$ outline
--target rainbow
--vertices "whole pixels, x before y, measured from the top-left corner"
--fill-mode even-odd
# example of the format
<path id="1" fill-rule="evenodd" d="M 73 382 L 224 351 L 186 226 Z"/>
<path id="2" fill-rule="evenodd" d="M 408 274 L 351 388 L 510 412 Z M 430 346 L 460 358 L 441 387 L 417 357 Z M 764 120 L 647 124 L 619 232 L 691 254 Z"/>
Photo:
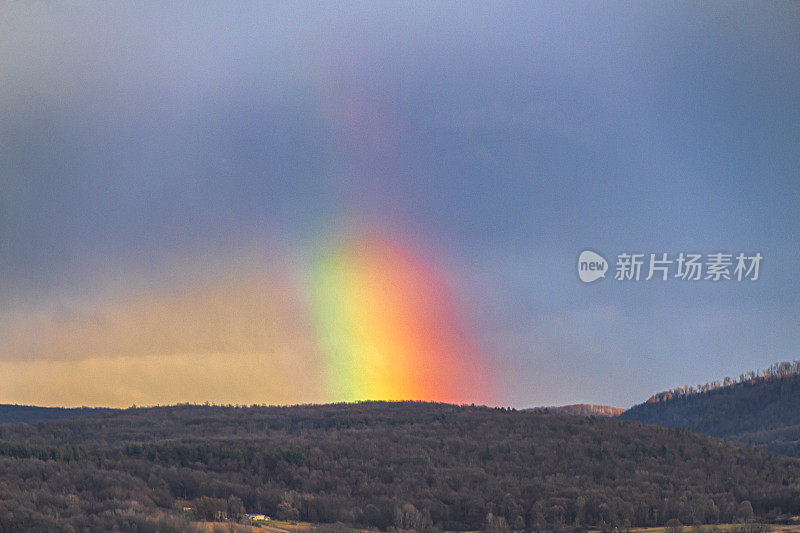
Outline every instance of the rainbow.
<path id="1" fill-rule="evenodd" d="M 350 241 L 332 248 L 318 261 L 311 276 L 312 313 L 322 354 L 325 378 L 335 401 L 381 400 L 418 400 L 460 403 L 481 401 L 491 403 L 490 375 L 460 321 L 444 284 L 428 264 L 408 249 L 388 239 L 374 236 Z"/>

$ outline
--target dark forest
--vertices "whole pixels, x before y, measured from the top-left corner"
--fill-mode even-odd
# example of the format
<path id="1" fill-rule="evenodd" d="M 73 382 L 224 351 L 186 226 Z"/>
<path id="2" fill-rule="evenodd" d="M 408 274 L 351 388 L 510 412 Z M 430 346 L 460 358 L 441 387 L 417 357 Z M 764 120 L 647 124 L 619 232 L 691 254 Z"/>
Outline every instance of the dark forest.
<path id="1" fill-rule="evenodd" d="M 501 529 L 532 530 L 587 530 L 663 525 L 672 520 L 693 524 L 777 519 L 800 512 L 800 461 L 680 429 L 669 429 L 618 420 L 445 404 L 372 402 L 318 406 L 260 407 L 175 406 L 102 412 L 70 419 L 0 425 L 0 531 L 181 530 L 193 519 L 238 519 L 245 513 L 263 513 L 275 517 L 382 529 L 455 530 Z"/>

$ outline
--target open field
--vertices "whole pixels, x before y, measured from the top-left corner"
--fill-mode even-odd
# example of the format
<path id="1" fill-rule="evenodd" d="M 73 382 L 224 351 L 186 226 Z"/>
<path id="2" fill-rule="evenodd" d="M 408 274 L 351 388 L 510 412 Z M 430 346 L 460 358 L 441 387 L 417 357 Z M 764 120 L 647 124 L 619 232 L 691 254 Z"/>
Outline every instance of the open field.
<path id="1" fill-rule="evenodd" d="M 278 533 L 289 532 L 295 533 L 316 532 L 353 532 L 360 533 L 375 532 L 380 531 L 375 529 L 353 528 L 347 527 L 341 524 L 318 524 L 307 522 L 270 520 L 266 521 L 254 521 L 253 523 L 264 529 Z"/>
<path id="2" fill-rule="evenodd" d="M 364 533 L 374 533 L 380 531 L 376 529 L 364 529 L 350 528 L 341 524 L 318 524 L 307 522 L 294 522 L 274 520 L 266 521 L 253 521 L 253 525 L 225 522 L 195 522 L 191 525 L 196 527 L 195 531 L 211 533 L 254 533 L 265 530 L 280 533 L 290 532 L 295 533 L 318 532 L 341 533 L 345 532 Z M 759 524 L 708 524 L 700 526 L 683 526 L 677 529 L 668 527 L 634 528 L 623 530 L 627 533 L 689 533 L 755 533 L 760 532 L 783 533 L 800 533 L 800 524 L 793 525 Z M 600 533 L 600 530 L 589 530 L 589 533 Z M 472 532 L 456 532 L 460 533 L 474 533 Z"/>
<path id="3" fill-rule="evenodd" d="M 683 526 L 677 529 L 681 533 L 751 533 L 767 531 L 774 533 L 800 533 L 800 525 L 752 524 L 708 524 L 699 526 Z M 676 528 L 664 527 L 653 527 L 651 528 L 631 528 L 625 531 L 632 533 L 676 533 Z M 590 533 L 600 533 L 600 530 L 590 530 Z"/>
<path id="4" fill-rule="evenodd" d="M 251 525 L 229 522 L 215 522 L 198 521 L 190 523 L 193 533 L 262 533 L 264 529 L 256 525 Z"/>

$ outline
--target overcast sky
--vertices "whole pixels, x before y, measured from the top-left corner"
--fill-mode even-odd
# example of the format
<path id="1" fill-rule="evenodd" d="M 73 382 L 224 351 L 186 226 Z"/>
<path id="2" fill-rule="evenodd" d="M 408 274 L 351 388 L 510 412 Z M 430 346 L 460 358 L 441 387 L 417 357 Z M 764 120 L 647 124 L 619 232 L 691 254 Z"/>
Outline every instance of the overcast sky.
<path id="1" fill-rule="evenodd" d="M 442 272 L 502 391 L 496 402 L 520 407 L 585 402 L 629 406 L 662 389 L 716 379 L 800 357 L 800 60 L 800 4 L 707 2 L 377 3 L 185 3 L 81 3 L 19 2 L 0 7 L 0 333 L 8 337 L 0 346 L 0 402 L 78 404 L 203 400 L 195 391 L 153 392 L 165 382 L 112 397 L 51 376 L 114 371 L 118 380 L 159 373 L 153 358 L 172 355 L 187 369 L 194 366 L 186 354 L 222 345 L 250 355 L 249 366 L 267 346 L 283 354 L 269 364 L 287 371 L 314 355 L 313 340 L 290 334 L 304 318 L 302 296 L 278 306 L 271 303 L 300 287 L 321 241 L 376 228 L 428 256 Z M 614 262 L 618 253 L 759 252 L 764 256 L 758 281 L 614 281 L 613 274 L 587 285 L 577 279 L 577 256 L 587 248 Z M 262 403 L 328 400 L 317 384 L 292 384 L 305 392 L 295 395 L 267 388 Z M 232 327 L 221 326 L 202 312 L 210 300 L 230 312 Z M 264 339 L 248 330 L 252 316 L 269 316 L 275 333 Z M 238 396 L 222 386 L 212 399 L 250 402 L 256 395 Z"/>

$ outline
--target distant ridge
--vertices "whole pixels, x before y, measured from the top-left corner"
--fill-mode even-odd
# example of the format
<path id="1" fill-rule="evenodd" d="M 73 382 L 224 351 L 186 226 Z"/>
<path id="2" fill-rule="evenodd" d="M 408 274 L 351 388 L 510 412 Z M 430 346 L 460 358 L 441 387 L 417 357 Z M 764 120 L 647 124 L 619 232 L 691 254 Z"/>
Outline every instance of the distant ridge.
<path id="1" fill-rule="evenodd" d="M 613 417 L 617 416 L 625 412 L 625 409 L 606 405 L 584 404 L 570 404 L 572 405 L 558 406 L 538 407 L 529 410 L 538 411 L 546 411 L 557 414 L 565 414 L 579 416 L 590 416 Z"/>
<path id="2" fill-rule="evenodd" d="M 42 407 L 26 405 L 6 404 L 0 404 L 0 423 L 9 423 L 32 422 L 44 420 L 52 420 L 63 419 L 100 413 L 112 410 L 108 408 L 91 408 L 87 407 L 73 408 L 47 407 Z"/>

